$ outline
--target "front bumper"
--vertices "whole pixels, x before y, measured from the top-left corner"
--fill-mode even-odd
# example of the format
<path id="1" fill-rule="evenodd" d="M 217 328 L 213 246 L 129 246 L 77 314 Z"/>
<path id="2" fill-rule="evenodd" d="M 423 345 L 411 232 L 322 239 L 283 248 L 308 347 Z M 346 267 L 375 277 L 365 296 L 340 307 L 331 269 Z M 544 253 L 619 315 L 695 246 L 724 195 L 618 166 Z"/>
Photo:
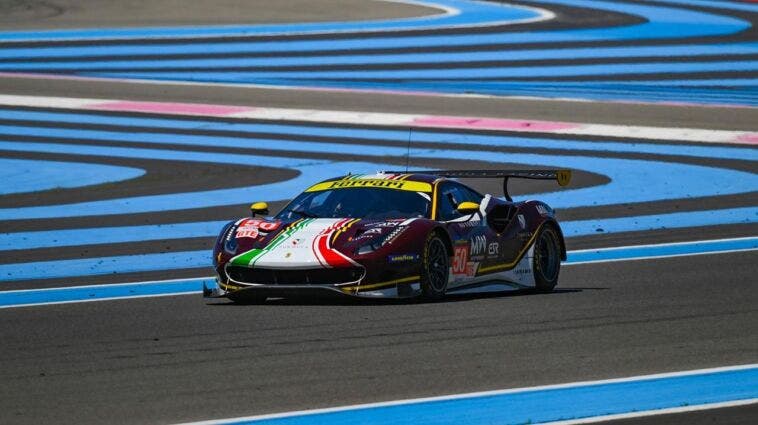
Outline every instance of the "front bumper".
<path id="1" fill-rule="evenodd" d="M 366 285 L 364 290 L 360 285 L 342 286 L 325 284 L 291 285 L 281 285 L 247 284 L 243 286 L 230 286 L 217 284 L 203 285 L 203 295 L 207 298 L 228 298 L 233 300 L 249 296 L 253 297 L 282 298 L 310 296 L 316 297 L 321 296 L 328 296 L 370 298 L 406 298 L 421 295 L 420 284 L 417 280 L 413 282 L 406 282 L 392 283 L 385 286 Z"/>

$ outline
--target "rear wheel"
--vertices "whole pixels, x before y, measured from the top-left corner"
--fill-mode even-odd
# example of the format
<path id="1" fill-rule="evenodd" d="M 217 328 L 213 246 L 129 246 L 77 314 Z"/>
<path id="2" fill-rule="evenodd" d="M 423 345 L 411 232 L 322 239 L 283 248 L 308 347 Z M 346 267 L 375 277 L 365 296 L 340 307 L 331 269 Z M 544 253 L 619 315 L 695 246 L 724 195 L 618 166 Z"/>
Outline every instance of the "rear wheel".
<path id="1" fill-rule="evenodd" d="M 554 225 L 546 224 L 542 228 L 536 238 L 534 249 L 533 267 L 535 280 L 535 286 L 538 291 L 548 292 L 553 290 L 557 283 L 558 279 L 561 261 L 561 251 L 559 237 Z"/>
<path id="2" fill-rule="evenodd" d="M 427 300 L 437 300 L 444 297 L 447 287 L 449 272 L 449 256 L 444 243 L 438 235 L 432 233 L 427 239 L 424 249 L 422 261 L 421 281 L 422 297 Z"/>

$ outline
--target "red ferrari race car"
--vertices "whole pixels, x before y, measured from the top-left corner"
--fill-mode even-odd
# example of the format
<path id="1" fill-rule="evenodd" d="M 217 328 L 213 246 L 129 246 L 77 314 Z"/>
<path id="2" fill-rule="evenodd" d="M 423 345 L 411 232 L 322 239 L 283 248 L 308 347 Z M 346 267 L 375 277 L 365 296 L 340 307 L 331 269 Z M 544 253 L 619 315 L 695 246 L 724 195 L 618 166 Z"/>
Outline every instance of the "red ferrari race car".
<path id="1" fill-rule="evenodd" d="M 562 233 L 552 208 L 537 200 L 514 202 L 508 194 L 508 180 L 512 178 L 555 179 L 562 187 L 568 184 L 571 174 L 568 170 L 382 172 L 374 175 L 349 175 L 320 182 L 306 189 L 273 217 L 256 217 L 268 214 L 268 205 L 262 202 L 252 205 L 252 216 L 227 223 L 215 243 L 213 257 L 218 286 L 204 288 L 205 297 L 226 297 L 236 302 L 255 303 L 269 298 L 314 293 L 329 293 L 362 297 L 402 298 L 419 296 L 430 300 L 439 299 L 447 293 L 482 292 L 532 288 L 542 291 L 551 291 L 558 281 L 561 259 L 565 260 L 566 250 Z M 453 178 L 502 178 L 505 200 L 479 193 Z"/>

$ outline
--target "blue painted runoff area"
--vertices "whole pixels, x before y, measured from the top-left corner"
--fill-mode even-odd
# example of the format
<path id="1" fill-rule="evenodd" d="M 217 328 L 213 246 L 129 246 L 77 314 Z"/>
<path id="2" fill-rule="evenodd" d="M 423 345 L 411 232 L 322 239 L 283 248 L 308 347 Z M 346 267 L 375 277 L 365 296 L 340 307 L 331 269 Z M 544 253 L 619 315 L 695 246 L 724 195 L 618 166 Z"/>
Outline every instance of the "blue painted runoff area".
<path id="1" fill-rule="evenodd" d="M 533 9 L 511 5 L 461 0 L 427 0 L 418 3 L 439 9 L 429 16 L 394 19 L 347 22 L 326 22 L 250 25 L 196 26 L 132 28 L 112 28 L 0 32 L 0 40 L 9 40 L 104 39 L 205 37 L 219 37 L 295 34 L 381 31 L 399 31 L 413 29 L 429 29 L 447 27 L 500 25 L 538 18 L 542 15 Z M 405 2 L 412 4 L 416 2 L 409 0 Z"/>
<path id="2" fill-rule="evenodd" d="M 152 297 L 166 295 L 175 295 L 187 293 L 201 293 L 204 284 L 208 286 L 215 285 L 215 280 L 211 278 L 201 278 L 169 281 L 146 282 L 127 284 L 97 285 L 89 286 L 35 290 L 10 291 L 0 292 L 0 308 L 6 307 L 42 304 L 74 302 L 121 298 Z"/>
<path id="3" fill-rule="evenodd" d="M 0 126 L 0 133 L 42 137 L 69 137 L 139 143 L 169 143 L 193 145 L 221 145 L 225 143 L 277 150 L 307 152 L 340 152 L 359 155 L 368 160 L 362 163 L 337 162 L 230 154 L 100 146 L 14 142 L 0 142 L 0 150 L 32 152 L 37 151 L 88 155 L 193 161 L 296 168 L 302 172 L 299 177 L 288 181 L 244 188 L 139 197 L 53 206 L 0 209 L 0 219 L 40 218 L 173 210 L 245 203 L 255 199 L 279 200 L 291 198 L 313 182 L 351 171 L 359 173 L 373 172 L 387 168 L 386 164 L 371 162 L 370 158 L 383 162 L 385 156 L 406 156 L 407 148 L 395 147 L 243 138 L 235 137 L 112 132 L 106 131 Z M 607 176 L 611 181 L 607 184 L 590 188 L 565 190 L 537 195 L 556 208 L 586 206 L 589 199 L 593 205 L 642 202 L 666 199 L 720 195 L 749 192 L 758 187 L 758 174 L 689 164 L 634 159 L 604 158 L 600 160 L 591 156 L 520 154 L 498 152 L 413 148 L 410 153 L 413 158 L 455 158 L 490 162 L 517 163 L 584 170 Z M 665 171 L 670 178 L 665 180 L 651 178 Z M 638 190 L 643 182 L 647 190 Z"/>
<path id="4" fill-rule="evenodd" d="M 71 162 L 0 158 L 0 195 L 41 191 L 45 190 L 65 188 L 73 188 L 121 181 L 136 178 L 145 174 L 144 170 L 136 168 L 107 165 Z"/>
<path id="5" fill-rule="evenodd" d="M 689 73 L 724 72 L 750 72 L 758 70 L 758 60 L 733 60 L 717 62 L 661 62 L 606 64 L 557 65 L 502 67 L 454 68 L 447 66 L 428 69 L 354 70 L 290 71 L 162 71 L 82 72 L 85 75 L 113 78 L 160 79 L 244 83 L 259 83 L 263 80 L 274 81 L 281 79 L 290 84 L 296 84 L 298 79 L 357 80 L 363 79 L 436 80 L 464 80 L 498 78 L 533 78 L 624 75 L 654 75 L 662 73 L 678 74 Z"/>
<path id="6" fill-rule="evenodd" d="M 353 162 L 332 162 L 320 160 L 234 154 L 225 154 L 155 149 L 112 148 L 95 146 L 33 143 L 10 143 L 0 142 L 0 150 L 8 150 L 69 153 L 80 152 L 86 155 L 175 160 L 179 158 L 184 161 L 194 162 L 229 163 L 252 166 L 266 166 L 296 169 L 300 174 L 295 178 L 281 182 L 252 186 L 194 192 L 144 196 L 71 204 L 0 209 L 0 220 L 10 220 L 119 214 L 158 211 L 168 211 L 202 207 L 242 204 L 263 200 L 290 199 L 315 182 L 351 172 L 361 174 L 373 173 L 381 169 L 387 169 L 394 166 L 381 163 Z"/>
<path id="7" fill-rule="evenodd" d="M 664 409 L 753 399 L 758 397 L 758 367 L 745 367 L 678 375 L 641 377 L 622 380 L 591 382 L 530 389 L 496 391 L 478 394 L 434 398 L 425 400 L 412 400 L 372 405 L 327 409 L 323 411 L 286 413 L 262 418 L 232 419 L 220 421 L 225 424 L 308 425 L 333 424 L 451 425 L 518 424 L 540 423 Z"/>
<path id="8" fill-rule="evenodd" d="M 560 225 L 565 237 L 572 237 L 602 234 L 683 228 L 731 224 L 758 223 L 758 207 L 737 208 L 717 210 L 684 212 L 612 218 L 600 218 L 587 220 L 567 221 L 561 221 Z"/>
<path id="9" fill-rule="evenodd" d="M 212 269 L 211 250 L 199 250 L 197 251 L 187 251 L 117 256 L 22 263 L 0 265 L 0 281 L 10 281 L 101 275 L 162 270 L 201 268 Z"/>
<path id="10" fill-rule="evenodd" d="M 758 5 L 735 1 L 730 1 L 694 0 L 659 0 L 659 2 L 689 6 L 695 6 L 708 7 L 716 9 L 729 10 L 735 10 L 758 13 Z"/>
<path id="11" fill-rule="evenodd" d="M 727 35 L 743 31 L 751 26 L 749 22 L 736 18 L 675 7 L 582 0 L 533 1 L 535 7 L 550 3 L 616 12 L 638 16 L 647 21 L 641 24 L 621 27 L 551 31 L 539 31 L 469 34 L 422 35 L 416 36 L 305 40 L 234 42 L 230 43 L 181 43 L 161 45 L 161 54 L 267 53 L 281 51 L 285 52 L 300 51 L 418 48 L 438 46 L 462 46 L 496 44 L 550 43 L 613 40 L 634 40 L 699 37 Z M 125 45 L 107 46 L 53 47 L 6 49 L 0 50 L 0 58 L 101 56 L 154 54 L 154 44 L 140 44 L 136 41 Z M 18 39 L 30 36 L 19 33 L 0 33 L 0 39 Z M 142 35 L 136 34 L 135 38 L 152 38 L 148 28 Z M 36 39 L 43 39 L 43 33 L 33 34 Z"/>
<path id="12" fill-rule="evenodd" d="M 0 233 L 0 251 L 89 245 L 177 239 L 216 236 L 228 221 L 208 221 L 204 222 L 176 223 L 166 224 L 91 228 L 84 228 L 57 230 L 8 233 Z"/>
<path id="13" fill-rule="evenodd" d="M 758 250 L 758 237 L 747 237 L 735 239 L 676 243 L 630 247 L 607 248 L 591 250 L 573 251 L 568 252 L 566 263 L 590 263 L 606 261 L 632 260 L 659 257 L 667 257 L 724 252 Z"/>
<path id="14" fill-rule="evenodd" d="M 268 67 L 317 66 L 391 64 L 429 64 L 429 68 L 441 67 L 450 68 L 455 66 L 449 62 L 461 63 L 495 61 L 528 61 L 570 59 L 643 58 L 685 56 L 689 57 L 713 55 L 758 55 L 758 42 L 746 42 L 744 43 L 692 45 L 674 46 L 633 46 L 520 50 L 493 50 L 433 53 L 413 53 L 341 55 L 269 57 L 229 57 L 213 58 L 203 57 L 187 59 L 143 59 L 95 61 L 37 62 L 0 62 L 0 70 L 25 71 L 66 71 L 107 70 L 154 69 L 159 71 L 163 68 L 195 68 L 206 67 L 213 69 L 228 67 Z M 305 71 L 300 74 L 309 77 L 311 72 Z"/>
<path id="15" fill-rule="evenodd" d="M 758 106 L 758 91 L 751 87 L 742 85 L 730 86 L 731 79 L 725 79 L 723 85 L 720 79 L 710 79 L 711 85 L 704 84 L 693 87 L 678 87 L 674 81 L 669 86 L 666 82 L 655 87 L 647 87 L 644 81 L 638 85 L 637 81 L 619 82 L 591 81 L 576 83 L 561 81 L 481 81 L 475 80 L 445 81 L 423 81 L 419 80 L 405 83 L 400 88 L 396 82 L 385 83 L 364 81 L 343 81 L 335 82 L 310 79 L 312 80 L 293 80 L 288 83 L 294 87 L 335 88 L 362 90 L 388 90 L 393 92 L 401 89 L 406 91 L 436 93 L 454 93 L 469 92 L 502 96 L 532 96 L 548 98 L 569 98 L 580 99 L 662 103 L 667 104 L 676 103 L 751 106 Z M 281 80 L 262 80 L 255 84 L 268 85 L 283 84 Z"/>
<path id="16" fill-rule="evenodd" d="M 215 237 L 227 221 L 207 221 L 203 222 L 173 223 L 167 224 L 73 229 L 0 233 L 0 251 L 24 250 L 29 249 L 77 246 L 144 241 L 206 237 Z M 758 206 L 730 209 L 673 213 L 613 218 L 604 218 L 576 221 L 561 221 L 561 228 L 566 237 L 668 229 L 758 222 Z"/>
<path id="17" fill-rule="evenodd" d="M 728 43 L 720 49 L 715 45 L 633 46 L 635 40 L 658 40 L 728 36 L 747 30 L 752 23 L 729 15 L 732 10 L 753 11 L 755 5 L 704 0 L 671 0 L 650 4 L 581 0 L 526 0 L 537 8 L 561 5 L 621 13 L 642 18 L 640 24 L 601 28 L 447 34 L 419 33 L 413 35 L 361 36 L 363 31 L 427 30 L 437 28 L 488 26 L 543 19 L 549 16 L 535 9 L 490 2 L 458 0 L 431 0 L 422 4 L 439 8 L 439 13 L 423 17 L 371 21 L 199 27 L 86 29 L 41 31 L 0 32 L 0 40 L 122 39 L 122 44 L 103 46 L 45 46 L 1 49 L 0 59 L 17 61 L 0 64 L 9 71 L 73 72 L 79 75 L 109 78 L 144 79 L 220 83 L 372 89 L 381 84 L 369 79 L 399 78 L 405 81 L 391 81 L 391 90 L 489 94 L 647 101 L 672 101 L 713 104 L 757 105 L 755 94 L 716 82 L 715 86 L 701 87 L 698 93 L 675 86 L 663 93 L 636 90 L 641 84 L 617 92 L 593 80 L 584 85 L 558 84 L 551 90 L 525 83 L 508 86 L 481 80 L 489 78 L 564 77 L 585 77 L 590 80 L 597 76 L 634 74 L 654 76 L 663 73 L 753 72 L 758 68 L 753 61 L 730 60 L 695 62 L 655 62 L 656 57 L 680 55 L 692 58 L 709 55 L 752 55 L 755 49 L 748 43 Z M 536 60 L 598 58 L 646 58 L 644 63 L 563 66 L 464 68 L 453 66 L 460 62 L 498 60 L 506 57 L 510 60 Z M 433 69 L 275 72 L 214 72 L 217 67 L 251 67 L 356 65 L 382 64 L 429 63 Z M 506 50 L 502 46 L 536 43 L 546 44 L 625 41 L 624 46 L 588 48 Z M 472 47 L 464 52 L 440 53 L 334 55 L 333 52 L 405 49 L 426 49 L 439 47 Z M 195 41 L 161 44 L 160 54 L 168 55 L 197 55 L 201 57 L 182 59 L 154 59 L 154 45 L 143 40 L 189 36 Z M 317 34 L 321 37 L 274 40 L 258 37 L 243 42 L 225 40 L 220 36 L 256 36 L 278 34 Z M 59 63 L 46 59 L 79 57 L 88 60 Z M 285 57 L 261 58 L 266 53 L 286 53 Z M 224 58 L 208 59 L 212 54 L 222 54 Z M 193 67 L 193 72 L 180 72 L 183 67 Z M 99 62 L 89 60 L 98 57 L 109 58 Z M 139 55 L 150 55 L 150 59 L 139 60 Z M 491 45 L 498 45 L 501 51 L 492 51 Z M 234 54 L 257 57 L 234 58 Z M 299 52 L 308 53 L 306 57 L 296 57 Z M 22 62 L 33 57 L 34 63 Z"/>

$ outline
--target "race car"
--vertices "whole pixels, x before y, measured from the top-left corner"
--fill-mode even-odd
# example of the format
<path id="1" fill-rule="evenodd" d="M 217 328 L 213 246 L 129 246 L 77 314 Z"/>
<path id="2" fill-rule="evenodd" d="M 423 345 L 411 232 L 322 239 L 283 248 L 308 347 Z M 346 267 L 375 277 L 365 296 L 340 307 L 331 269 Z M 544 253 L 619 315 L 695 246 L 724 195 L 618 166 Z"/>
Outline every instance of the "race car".
<path id="1" fill-rule="evenodd" d="M 537 200 L 514 202 L 507 191 L 510 178 L 551 179 L 564 186 L 570 182 L 570 170 L 441 170 L 436 171 L 400 172 L 387 171 L 371 175 L 347 175 L 316 183 L 295 198 L 273 217 L 262 217 L 270 214 L 265 201 L 251 205 L 252 215 L 229 223 L 223 227 L 214 246 L 213 257 L 217 285 L 204 288 L 204 297 L 225 297 L 239 303 L 262 303 L 268 298 L 323 294 L 333 294 L 373 298 L 398 298 L 417 297 L 435 301 L 446 294 L 500 291 L 529 288 L 550 292 L 557 284 L 561 261 L 567 257 L 564 238 L 552 207 Z M 458 178 L 503 178 L 504 199 L 482 194 L 456 180 Z"/>

